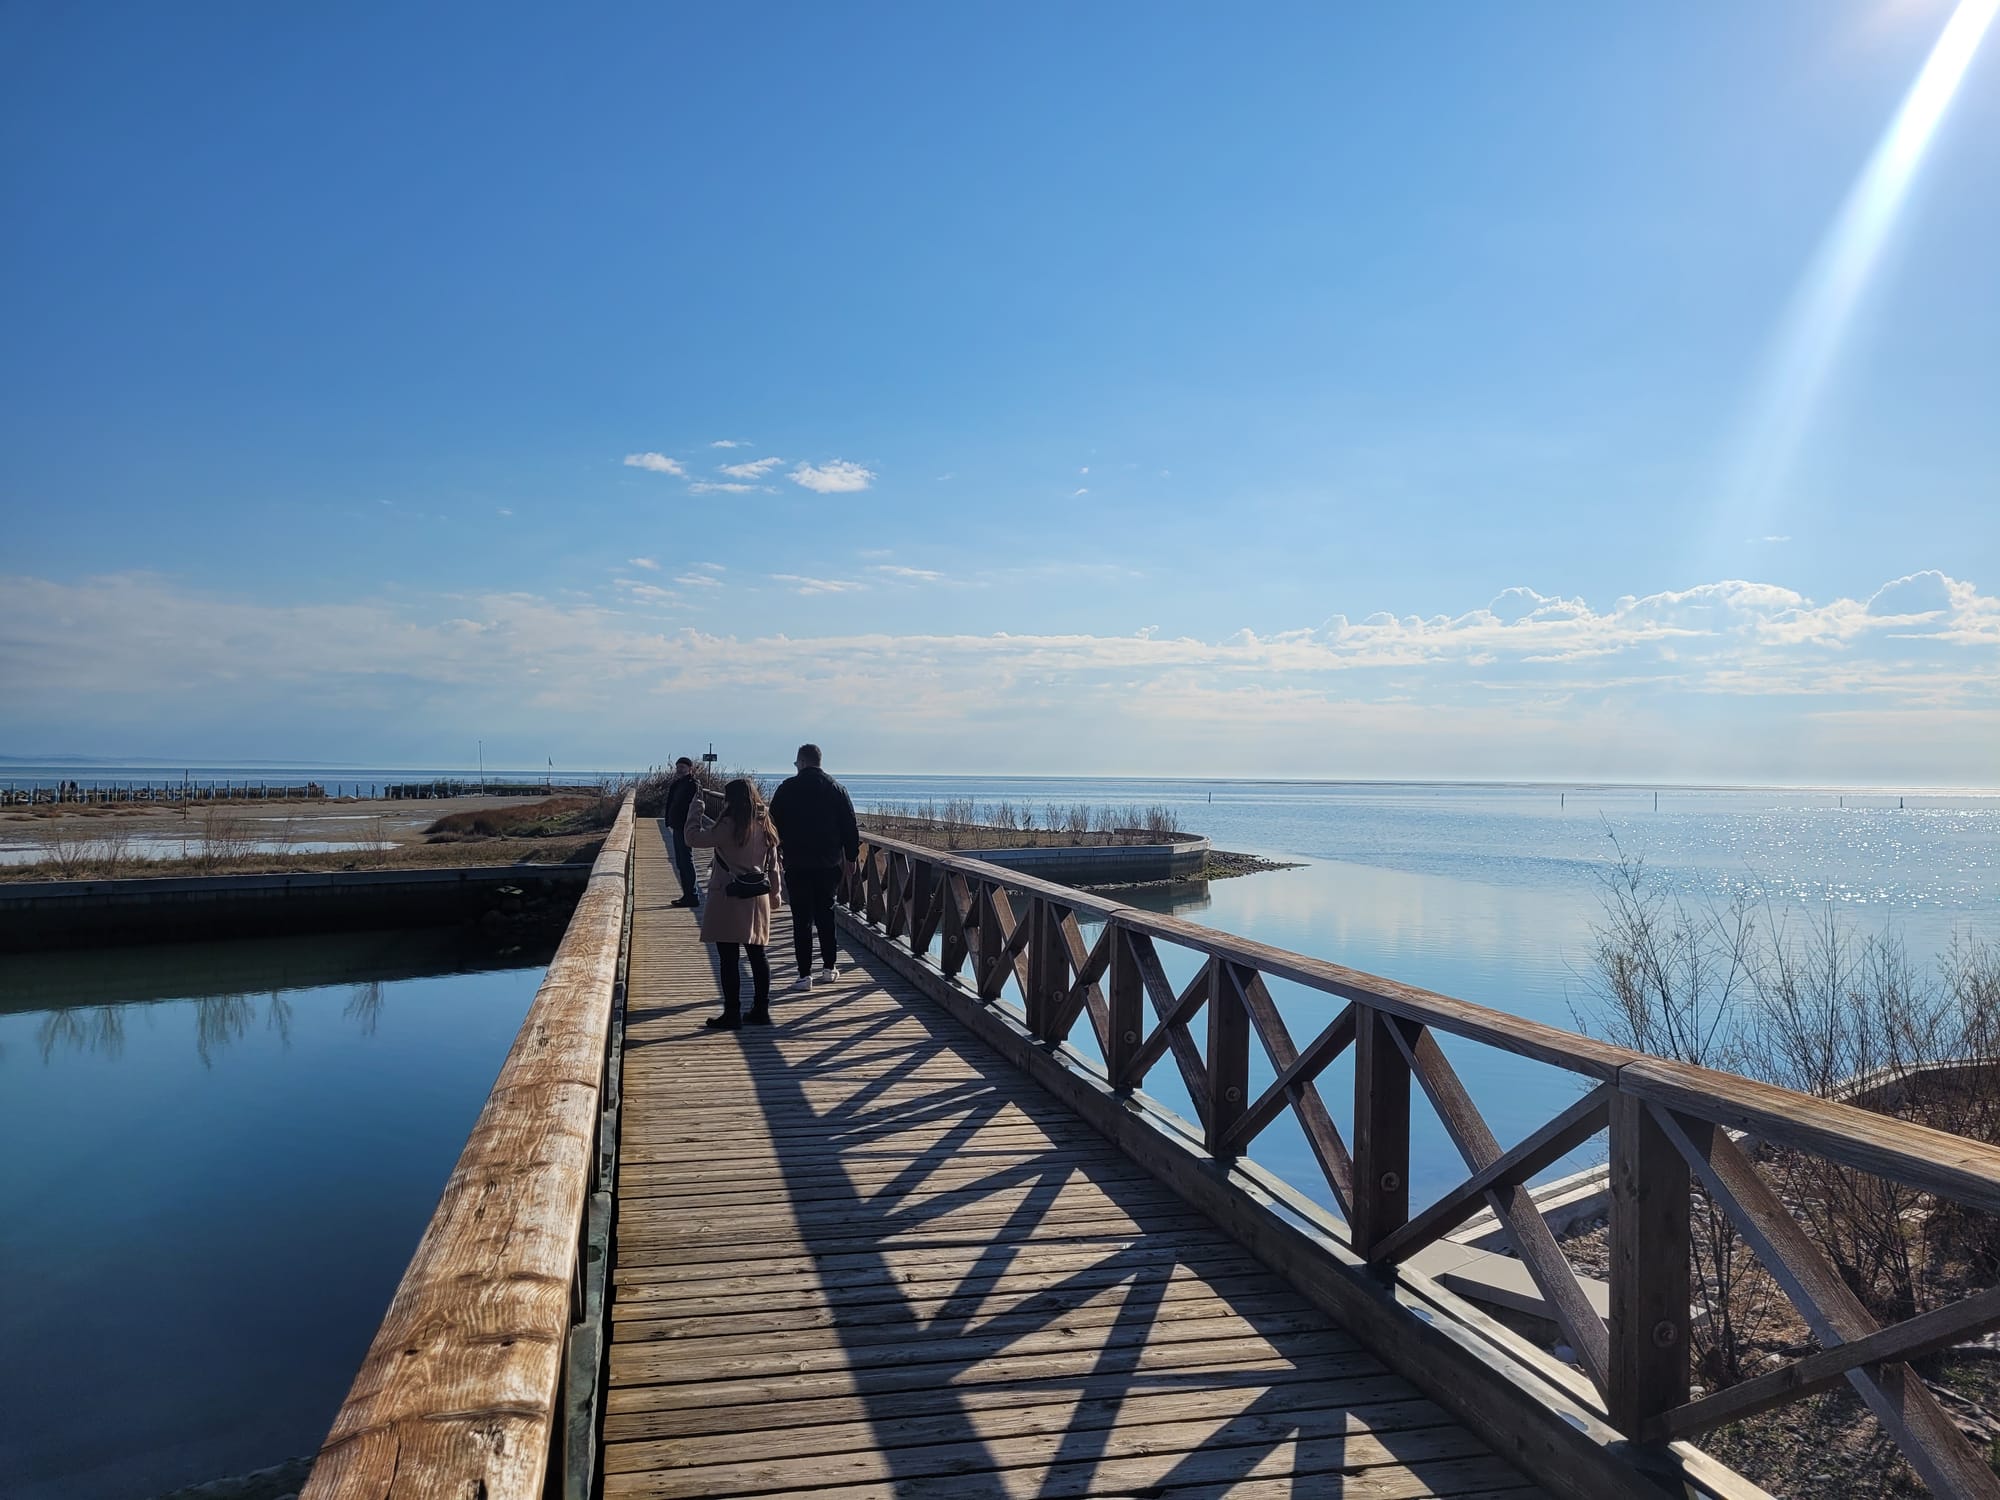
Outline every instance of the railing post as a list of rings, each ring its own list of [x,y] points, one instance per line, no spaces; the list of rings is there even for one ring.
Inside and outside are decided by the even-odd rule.
[[[1209,977],[1207,1066],[1209,1071],[1211,1106],[1206,1124],[1206,1147],[1212,1156],[1235,1155],[1223,1149],[1223,1140],[1248,1108],[1249,1015],[1240,990],[1234,965],[1219,958],[1210,958]]]
[[[1031,895],[1026,909],[1017,914],[1017,920],[1030,924],[1025,953],[1029,978],[1023,998],[1026,1021],[1030,1033],[1039,1040],[1046,1040],[1049,1020],[1048,988],[1049,984],[1046,932],[1049,925],[1049,904],[1041,895]]]
[[[975,880],[973,887],[977,909],[977,943],[972,955],[976,991],[985,998],[990,981],[992,997],[997,998],[1004,987],[1004,978],[993,978],[993,970],[1003,953],[1004,941],[1000,931],[998,914],[985,879]]]
[[[1063,939],[1062,925],[1068,910],[1039,896],[1033,899],[1031,910],[1033,925],[1028,949],[1031,1029],[1036,1037],[1047,1044],[1061,1040],[1055,1034],[1057,1016],[1068,990],[1069,958]]]
[[[1609,1376],[1607,1401],[1612,1424],[1634,1437],[1647,1419],[1686,1402],[1690,1392],[1690,1177],[1688,1165],[1639,1098],[1622,1092],[1612,1095],[1609,1112],[1610,1260]]]
[[[1409,1212],[1410,1069],[1388,1028],[1398,1020],[1370,1006],[1356,1005],[1354,1144],[1354,1201],[1350,1226],[1355,1250],[1365,1256],[1389,1233],[1408,1221]]]
[[[909,870],[911,915],[908,925],[910,950],[921,958],[929,943],[922,935],[932,896],[931,868],[927,861],[920,858],[911,861]]]
[[[1144,1029],[1143,984],[1140,968],[1131,949],[1129,934],[1114,917],[1107,919],[1113,928],[1107,976],[1107,1002],[1110,1025],[1110,1051],[1106,1059],[1109,1081],[1120,1093],[1129,1092],[1140,1081],[1126,1077],[1138,1053]]]

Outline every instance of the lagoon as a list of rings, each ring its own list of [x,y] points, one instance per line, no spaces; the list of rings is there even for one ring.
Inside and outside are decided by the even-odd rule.
[[[13,1500],[129,1500],[311,1454],[325,1435],[539,983],[548,950],[498,950],[456,930],[378,933],[0,956],[0,1340],[11,1355],[0,1368],[0,1492]]]

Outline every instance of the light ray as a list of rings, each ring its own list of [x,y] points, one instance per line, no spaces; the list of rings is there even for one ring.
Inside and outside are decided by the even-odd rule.
[[[1768,532],[1819,398],[1868,281],[1928,147],[1979,46],[2000,11],[2000,0],[1961,0],[1821,243],[1791,304],[1765,372],[1717,520],[1715,541],[1722,546]]]

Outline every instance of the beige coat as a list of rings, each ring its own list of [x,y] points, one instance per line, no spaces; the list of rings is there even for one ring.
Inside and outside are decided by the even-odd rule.
[[[707,878],[699,932],[703,942],[768,945],[773,907],[781,900],[782,874],[776,841],[754,825],[745,841],[735,839],[733,823],[707,820],[700,796],[691,804],[683,836],[690,849],[707,848],[716,851]],[[735,875],[762,868],[769,874],[773,895],[745,900],[729,896],[725,889]]]

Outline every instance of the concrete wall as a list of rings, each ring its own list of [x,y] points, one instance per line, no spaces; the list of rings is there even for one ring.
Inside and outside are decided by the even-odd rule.
[[[1192,878],[1205,866],[1212,844],[1204,837],[1169,844],[1091,847],[1051,847],[960,851],[971,857],[1041,879],[1073,885],[1103,885]]]
[[[356,871],[0,884],[0,951],[349,929],[427,926],[479,921],[492,925],[566,919],[588,880],[588,864]]]

